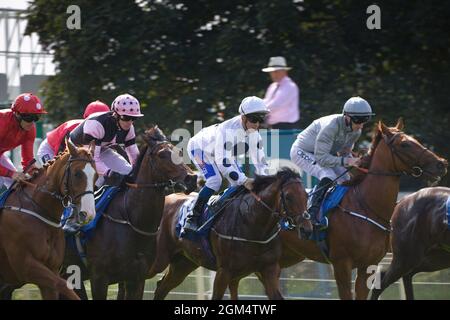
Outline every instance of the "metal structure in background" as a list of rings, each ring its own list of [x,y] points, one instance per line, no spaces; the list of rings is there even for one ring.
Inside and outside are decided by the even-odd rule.
[[[53,58],[52,54],[43,50],[40,45],[36,33],[29,36],[24,34],[27,25],[26,10],[10,9],[0,9],[0,108],[9,108],[13,99],[21,92],[31,92],[39,95],[42,100],[45,100],[39,90],[41,83],[46,79],[48,75],[54,73],[54,67],[52,63]],[[37,138],[35,144],[35,151],[44,135],[42,122],[37,122]],[[17,148],[10,153],[10,157],[19,169],[20,148]]]

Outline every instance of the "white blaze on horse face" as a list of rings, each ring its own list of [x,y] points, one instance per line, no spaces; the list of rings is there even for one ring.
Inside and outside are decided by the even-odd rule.
[[[95,218],[95,201],[93,193],[89,193],[84,195],[81,197],[81,211],[86,212],[87,214],[87,220],[89,221]],[[87,162],[83,170],[87,178],[86,183],[87,183],[86,188],[86,192],[90,191],[93,192],[95,173],[96,173],[94,168],[93,168],[92,164],[88,163]]]

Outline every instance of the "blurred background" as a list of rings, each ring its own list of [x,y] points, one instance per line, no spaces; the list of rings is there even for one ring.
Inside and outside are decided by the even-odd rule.
[[[142,131],[149,123],[156,123],[168,133],[177,128],[185,128],[193,132],[193,120],[203,120],[203,127],[234,116],[243,97],[251,95],[262,96],[271,81],[267,74],[261,72],[271,56],[284,56],[292,69],[289,75],[300,87],[300,128],[283,132],[280,158],[290,157],[286,153],[297,133],[319,117],[340,112],[345,101],[351,96],[360,95],[368,101],[376,113],[375,120],[382,120],[389,125],[394,125],[399,117],[405,118],[405,132],[414,136],[432,150],[448,159],[450,150],[448,125],[450,121],[449,95],[450,1],[419,1],[293,0],[213,1],[129,0],[113,1],[65,0],[0,0],[0,105],[7,108],[18,93],[30,91],[42,97],[49,114],[38,125],[38,134],[41,139],[46,131],[69,119],[80,118],[87,103],[98,99],[110,104],[117,95],[127,92],[141,100],[145,119],[135,124]],[[448,270],[437,276],[441,285],[420,285],[440,297],[449,298]],[[368,30],[366,8],[373,3],[381,8],[381,30]],[[80,7],[80,29],[68,29],[66,20],[72,15],[66,11],[71,4]],[[416,180],[402,179],[402,192],[414,191],[424,186]],[[361,140],[361,147],[367,146],[371,139],[371,126],[367,126]],[[329,273],[328,266],[319,266],[310,272]],[[316,292],[329,292],[325,298],[335,296],[335,289],[330,288]],[[448,174],[440,184],[450,186]],[[331,281],[314,284],[318,286],[335,284]],[[296,277],[296,269],[284,277]],[[307,279],[323,278],[312,273]],[[208,281],[201,285],[208,291]],[[301,268],[308,268],[308,264],[301,264]],[[421,282],[428,283],[432,281],[427,278]]]

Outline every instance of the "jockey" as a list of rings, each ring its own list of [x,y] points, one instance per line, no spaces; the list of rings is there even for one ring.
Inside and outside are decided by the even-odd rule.
[[[349,175],[346,173],[346,167],[356,166],[359,162],[359,158],[353,158],[351,153],[355,143],[361,135],[361,131],[365,123],[369,121],[374,114],[368,102],[360,97],[351,97],[344,105],[342,114],[336,114],[323,117],[315,120],[304,130],[299,134],[290,151],[291,160],[304,171],[320,180],[315,193],[313,194],[308,211],[313,219],[315,229],[320,230],[327,227],[319,216],[321,202],[332,181],[340,177],[337,181],[342,182],[349,179]]]
[[[139,152],[135,139],[135,132],[133,122],[144,115],[140,111],[140,104],[138,100],[129,94],[123,94],[116,97],[111,106],[111,111],[104,113],[94,114],[86,119],[70,133],[70,140],[76,145],[82,145],[87,146],[91,141],[95,140],[94,162],[95,160],[97,172],[100,176],[96,183],[97,187],[101,186],[104,182],[104,176],[117,175],[121,180],[132,171],[132,166],[138,158]],[[124,144],[126,152],[131,163],[131,165],[126,159],[109,147],[116,144]]]
[[[73,119],[75,120],[70,120],[62,124],[48,133],[46,139],[42,141],[38,149],[37,154],[38,159],[44,164],[51,159],[53,159],[56,154],[65,150],[66,147],[65,142],[65,138],[69,136],[70,132],[74,130],[83,120],[83,119]],[[93,113],[105,112],[109,112],[109,107],[102,102],[97,100],[88,104],[85,109],[83,116],[84,119],[88,118]]]
[[[197,230],[200,216],[210,197],[221,188],[222,180],[222,175],[226,177],[232,186],[243,185],[250,190],[252,186],[253,179],[247,177],[242,171],[237,161],[237,156],[249,151],[251,160],[256,169],[256,173],[262,175],[268,175],[268,167],[265,160],[261,137],[258,130],[269,111],[263,100],[253,95],[242,100],[239,109],[240,115],[221,123],[204,128],[189,140],[187,150],[191,159],[198,170],[202,172],[206,180],[205,185],[200,191],[192,213],[187,219],[184,228],[187,232]]]
[[[24,93],[17,96],[10,109],[0,110],[0,186],[4,185],[9,188],[13,180],[23,179],[25,177],[24,173],[17,172],[17,170],[9,158],[4,153],[21,145],[22,162],[21,163],[24,170],[33,159],[33,148],[36,135],[36,128],[34,122],[38,121],[41,114],[47,113],[44,109],[38,97],[30,93]],[[29,169],[35,168],[33,163]]]

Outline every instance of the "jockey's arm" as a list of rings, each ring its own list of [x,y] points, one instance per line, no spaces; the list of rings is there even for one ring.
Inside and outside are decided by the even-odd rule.
[[[343,166],[343,157],[335,156],[331,154],[331,150],[333,145],[334,140],[337,134],[337,127],[333,126],[326,126],[320,130],[315,143],[314,155],[318,164],[323,167],[334,167]]]
[[[225,136],[218,131],[215,142],[214,151],[214,160],[219,170],[222,174],[226,178],[235,185],[242,185],[247,179],[246,175],[241,171],[239,167],[235,157],[232,153],[232,150],[228,150],[224,148],[225,140]]]
[[[261,175],[269,175],[269,167],[266,160],[264,148],[262,143],[262,139],[259,133],[255,131],[255,133],[249,135],[249,155],[251,162],[255,167],[256,171],[256,174]]]
[[[33,161],[34,157],[33,152],[34,143],[36,136],[36,129],[34,128],[28,131],[26,136],[25,141],[21,146],[21,151],[22,161],[21,163],[24,170],[32,160]]]
[[[125,150],[127,154],[130,161],[131,165],[135,164],[139,155],[139,150],[136,144],[134,126],[132,126],[129,131],[125,139]]]

